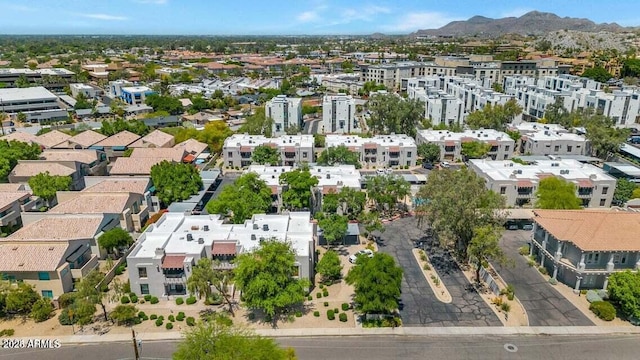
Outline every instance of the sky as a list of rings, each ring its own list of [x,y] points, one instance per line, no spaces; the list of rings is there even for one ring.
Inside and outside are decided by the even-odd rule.
[[[636,0],[500,0],[383,0],[379,1],[355,0],[174,0],[0,0],[0,34],[142,34],[165,35],[322,35],[331,34],[350,35],[371,34],[377,32],[388,34],[406,34],[419,29],[438,28],[454,20],[465,20],[475,15],[497,18],[509,16],[520,16],[529,11],[535,10],[555,13],[560,16],[588,18],[596,22],[615,22],[625,26],[640,26],[640,1]]]

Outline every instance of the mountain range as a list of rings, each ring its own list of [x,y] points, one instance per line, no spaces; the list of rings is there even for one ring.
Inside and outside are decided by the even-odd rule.
[[[540,35],[555,31],[565,30],[571,30],[589,32],[609,31],[614,32],[629,31],[633,28],[626,28],[614,23],[609,23],[597,24],[589,19],[565,17],[564,18],[552,13],[545,12],[531,11],[519,17],[510,17],[495,19],[479,16],[475,16],[465,21],[454,21],[438,29],[419,30],[411,34],[413,36],[468,36],[495,37],[507,34],[517,34],[525,36],[530,35]]]

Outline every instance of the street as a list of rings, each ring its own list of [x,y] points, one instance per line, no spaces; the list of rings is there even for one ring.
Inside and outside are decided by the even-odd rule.
[[[619,336],[447,336],[417,337],[377,336],[355,337],[285,338],[277,340],[285,347],[294,347],[299,360],[344,359],[351,360],[392,359],[451,359],[455,360],[482,359],[546,359],[551,360],[578,359],[582,360],[595,359],[607,359],[626,360],[637,359],[640,352],[640,342],[637,336]],[[133,359],[133,346],[129,342],[68,346],[53,350],[4,350],[0,355],[0,359],[9,359],[24,360],[37,358],[43,360],[74,359],[108,360],[123,359]],[[176,346],[176,342],[150,342],[142,345],[141,359],[170,359]]]

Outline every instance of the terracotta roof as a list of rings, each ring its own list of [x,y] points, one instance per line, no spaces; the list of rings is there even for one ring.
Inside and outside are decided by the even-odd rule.
[[[131,144],[140,138],[140,136],[125,130],[119,133],[113,135],[93,145],[98,146],[108,147],[119,146],[127,146]]]
[[[325,185],[324,187],[323,185],[322,194],[324,195],[333,193],[337,193],[337,186],[333,185]]]
[[[176,255],[166,255],[163,260],[162,263],[162,268],[165,269],[180,269],[184,267],[184,262],[185,256],[183,255],[178,256]]]
[[[375,143],[371,143],[372,142],[368,143],[365,143],[364,146],[365,149],[377,149],[377,144]]]
[[[148,147],[154,147],[161,148],[169,146],[173,140],[173,136],[159,130],[154,130],[154,131],[132,143],[129,147],[135,148]]]
[[[151,169],[153,166],[165,160],[170,162],[174,160],[171,158],[156,158],[158,157],[150,158],[126,158],[120,157],[119,159],[118,157],[109,171],[110,175],[150,175]]]
[[[476,141],[476,139],[472,137],[463,137],[459,140],[463,143],[471,142]]]
[[[531,188],[533,187],[533,183],[529,180],[518,180],[517,183],[517,187],[520,188]]]
[[[135,148],[131,154],[129,158],[166,158],[171,159],[175,162],[181,162],[185,154],[184,149],[178,148]]]
[[[252,151],[252,147],[248,146],[241,146],[240,148],[240,152],[250,152]]]
[[[192,154],[188,154],[183,158],[183,162],[188,163],[192,163],[196,158],[197,157]]]
[[[92,130],[87,130],[70,138],[63,142],[53,147],[56,148],[74,148],[76,144],[84,148],[87,148],[107,138],[107,137],[99,133]]]
[[[44,151],[40,154],[40,158],[50,161],[76,161],[85,164],[91,164],[99,159],[97,150],[81,149],[49,149]]]
[[[193,139],[189,139],[187,140],[175,145],[174,148],[182,148],[187,153],[191,153],[196,155],[196,156],[203,152],[207,149],[208,145],[206,144]]]
[[[119,214],[123,212],[126,207],[131,195],[127,193],[86,193],[80,192],[79,196],[59,204],[48,211],[48,213],[55,214],[103,214],[107,213],[114,214]]]
[[[235,255],[236,253],[236,243],[226,242],[214,242],[212,248],[212,255]]]
[[[30,197],[30,193],[29,193],[25,191],[17,191],[13,192],[0,192],[0,210],[2,210],[17,201],[26,199]]]
[[[445,146],[455,146],[456,144],[456,142],[452,140],[448,140],[446,141],[445,142]]]
[[[533,210],[536,216],[535,221],[557,239],[571,242],[584,251],[640,251],[640,213],[630,212],[567,210]]]
[[[579,179],[578,181],[577,179],[578,187],[579,188],[593,188],[594,186],[593,182],[591,180],[587,179]]]
[[[37,137],[34,135],[28,133],[17,131],[0,138],[1,140],[12,141],[18,141],[27,143],[31,143],[36,142]]]
[[[57,130],[54,130],[49,132],[42,135],[36,137],[35,142],[47,148],[51,148],[68,140],[71,136],[61,132]]]
[[[389,152],[400,152],[400,147],[396,146],[393,146],[389,147]]]
[[[103,216],[90,215],[86,216],[78,215],[73,216],[65,216],[61,217],[55,216],[48,216],[27,225],[0,241],[13,241],[17,240],[30,241],[39,241],[43,240],[54,241],[65,241],[77,239],[85,239],[92,238],[99,232],[98,230],[103,220]]]
[[[29,177],[37,175],[41,173],[49,172],[50,175],[69,176],[76,172],[76,169],[60,164],[56,162],[36,161],[23,160],[18,162],[17,166],[12,171],[11,175],[18,177]]]
[[[24,190],[24,184],[0,183],[0,192],[15,192],[17,191]]]
[[[150,182],[150,178],[136,178],[129,180],[116,180],[108,179],[100,182],[90,187],[84,189],[82,192],[100,193],[102,192],[119,193],[117,192],[140,194],[144,194],[148,187]]]
[[[61,244],[0,244],[0,272],[15,272],[54,271],[64,262],[63,258],[69,245],[65,243]]]

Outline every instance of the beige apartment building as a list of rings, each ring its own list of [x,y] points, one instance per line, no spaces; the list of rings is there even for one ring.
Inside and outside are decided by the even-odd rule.
[[[305,162],[309,163],[314,162],[314,140],[313,135],[284,135],[279,137],[269,138],[262,135],[235,134],[226,139],[223,146],[223,154],[225,166],[232,167],[246,167],[253,164],[252,155],[256,147],[261,146],[268,146],[278,149],[281,155],[281,164],[285,166],[291,166]]]

